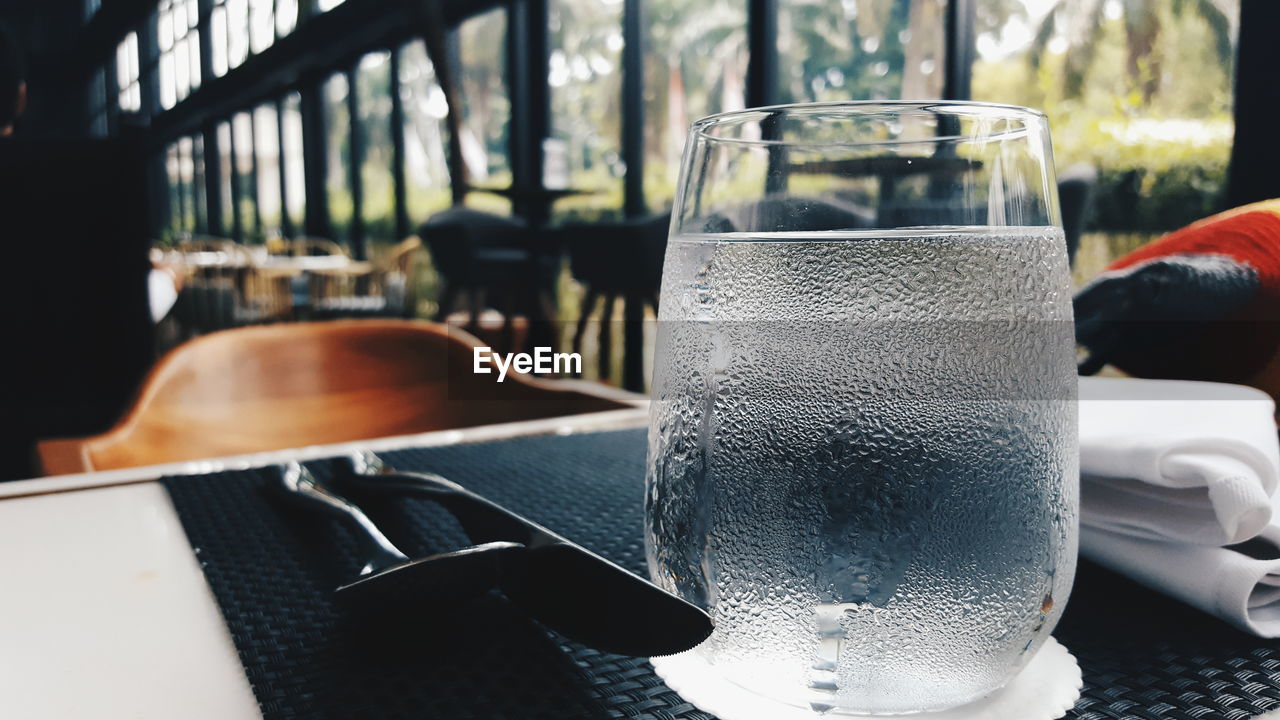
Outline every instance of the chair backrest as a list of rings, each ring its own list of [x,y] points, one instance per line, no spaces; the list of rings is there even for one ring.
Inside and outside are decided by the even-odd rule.
[[[108,432],[88,438],[42,440],[36,448],[45,474],[148,465],[604,410],[628,407],[618,401],[560,387],[553,381],[510,375],[499,385],[494,374],[473,374],[472,349],[480,343],[470,336],[440,324],[402,320],[363,320],[269,325],[234,329],[203,336],[172,350],[152,369],[133,405],[120,422]]]
[[[423,246],[421,239],[415,235],[411,235],[396,245],[392,250],[388,258],[387,268],[401,273],[408,277],[410,277],[416,254]]]
[[[569,253],[571,272],[576,280],[603,292],[656,291],[661,281],[661,274],[671,216],[666,213],[617,222],[567,225],[552,231],[557,234]]]
[[[1073,261],[1092,208],[1092,201],[1094,189],[1097,183],[1097,171],[1093,166],[1086,164],[1075,164],[1059,175],[1058,185],[1060,201],[1060,208],[1069,260]]]
[[[289,241],[289,251],[292,256],[318,256],[341,255],[346,254],[342,246],[329,239],[313,237],[300,237]]]
[[[529,226],[523,219],[492,214],[463,206],[455,206],[435,214],[419,227],[418,234],[429,248],[435,270],[450,282],[466,282],[471,280],[475,252],[478,248],[495,247],[525,247],[529,238]]]

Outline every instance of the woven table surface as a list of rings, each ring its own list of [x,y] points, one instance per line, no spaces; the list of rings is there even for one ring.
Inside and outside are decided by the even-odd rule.
[[[337,604],[331,589],[354,576],[359,566],[350,536],[334,521],[305,519],[270,496],[264,485],[276,472],[267,468],[164,479],[266,718],[397,718],[486,719],[589,718],[710,719],[661,683],[645,660],[597,652],[551,634],[494,593],[451,612],[424,613],[422,618],[367,618]],[[1083,560],[1067,610],[1055,635],[1079,659],[1085,682],[1083,695],[1068,718],[1242,719],[1280,707],[1280,643],[1255,638]],[[536,437],[383,453],[392,467],[435,471],[527,516],[638,573],[644,573],[643,522],[644,430]],[[452,518],[427,500],[360,498],[359,502],[396,543],[411,556],[451,550],[469,544]],[[322,461],[308,464],[323,481],[331,468]]]

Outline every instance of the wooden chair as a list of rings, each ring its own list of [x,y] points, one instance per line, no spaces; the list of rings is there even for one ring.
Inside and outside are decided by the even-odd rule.
[[[288,246],[289,254],[296,256],[312,256],[345,255],[346,251],[341,245],[329,239],[314,237],[299,237],[289,241]]]
[[[470,426],[626,408],[625,402],[563,387],[558,382],[508,374],[504,383],[496,383],[497,374],[473,374],[473,337],[434,323],[399,320],[360,320],[317,323],[295,323],[234,329],[199,337],[171,351],[151,370],[131,408],[111,430],[93,437],[42,440],[36,447],[43,473],[56,474],[166,463]]]
[[[382,261],[371,266],[362,264],[347,268],[320,269],[312,271],[311,302],[313,316],[317,319],[341,318],[396,317],[411,318],[416,315],[416,301],[414,269],[423,242],[416,236],[410,236],[396,245]]]

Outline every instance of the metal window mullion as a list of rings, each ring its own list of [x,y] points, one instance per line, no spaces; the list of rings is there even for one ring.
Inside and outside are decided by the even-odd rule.
[[[316,236],[333,237],[333,229],[328,211],[326,178],[328,170],[327,135],[322,93],[324,88],[321,82],[313,78],[308,80],[299,88],[300,98],[299,109],[302,121],[304,197],[304,234]]]
[[[948,0],[945,16],[945,70],[943,99],[954,100],[968,100],[971,96],[971,81],[972,67],[975,49],[974,44],[975,5],[973,0]]]
[[[277,157],[280,197],[281,218],[280,223],[281,236],[292,238],[295,234],[288,203],[289,197],[287,185],[284,120],[285,116],[285,110],[284,95],[275,100],[276,116],[277,142],[278,148]]]
[[[747,76],[746,103],[747,107],[760,107],[778,104],[778,75],[779,61],[777,43],[778,0],[748,0],[748,30],[749,58]]]
[[[222,175],[220,147],[217,136],[217,124],[213,123],[203,128],[203,157],[207,221],[206,227],[209,234],[227,235],[226,219],[222,215],[223,204],[221,179]]]
[[[647,212],[644,190],[644,136],[643,67],[644,59],[643,36],[643,0],[624,0],[623,16],[622,87],[622,154],[626,169],[624,180],[624,211],[627,217],[637,217]]]
[[[157,42],[158,24],[158,15],[153,12],[147,16],[142,29],[138,34],[138,48],[139,78],[142,111],[148,119],[160,113],[158,62],[159,64],[159,51]]]

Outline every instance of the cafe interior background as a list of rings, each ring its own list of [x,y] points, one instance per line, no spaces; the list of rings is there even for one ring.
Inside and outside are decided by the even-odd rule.
[[[708,114],[779,103],[883,99],[970,99],[1039,107],[1049,116],[1077,287],[1082,287],[1116,259],[1159,236],[1224,209],[1280,195],[1274,126],[1275,6],[1263,0],[551,0],[409,2],[400,0],[2,0],[0,12],[26,94],[3,151],[7,305],[14,314],[7,354],[19,361],[6,390],[10,426],[0,479],[48,473],[35,451],[37,440],[104,433],[123,417],[156,360],[199,337],[237,327],[361,317],[401,317],[448,322],[503,350],[544,342],[583,353],[583,380],[645,393],[661,257],[684,139],[690,122]]]

